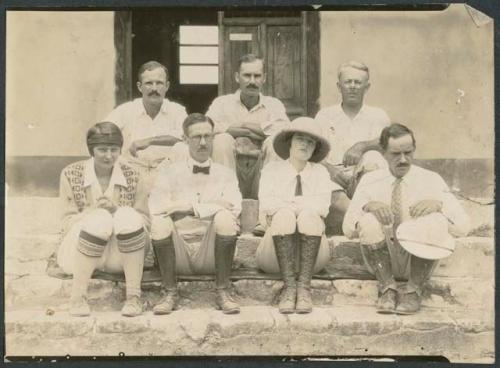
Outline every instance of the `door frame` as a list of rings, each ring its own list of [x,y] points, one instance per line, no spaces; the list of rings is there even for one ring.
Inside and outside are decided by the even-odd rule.
[[[300,11],[300,17],[294,18],[266,18],[268,23],[275,25],[300,25],[301,29],[302,44],[301,57],[305,61],[302,65],[301,73],[305,78],[305,84],[306,116],[315,116],[319,108],[320,74],[320,43],[319,12],[315,11]],[[224,58],[224,42],[225,26],[234,25],[242,25],[257,26],[261,24],[260,31],[258,35],[259,39],[264,39],[266,32],[266,24],[261,23],[258,18],[226,18],[223,11],[218,11],[219,37],[219,77],[218,94],[222,95],[226,89],[224,85],[225,81]],[[261,47],[260,54],[265,60],[266,57],[266,50]]]
[[[274,24],[295,22],[300,23],[303,48],[301,57],[306,61],[302,67],[302,72],[305,77],[306,115],[314,117],[319,108],[320,74],[320,44],[319,11],[300,11],[300,18],[293,19],[271,18]],[[114,11],[114,40],[116,56],[115,69],[115,104],[118,105],[131,99],[134,82],[132,66],[132,10]],[[224,88],[224,72],[223,67],[224,53],[223,46],[224,26],[235,22],[230,18],[224,18],[224,11],[218,11],[219,33],[219,75],[218,94],[222,95]],[[254,25],[259,24],[253,19],[238,18],[238,24],[246,23]],[[265,32],[264,27],[260,32]],[[261,53],[266,51],[261,49]]]

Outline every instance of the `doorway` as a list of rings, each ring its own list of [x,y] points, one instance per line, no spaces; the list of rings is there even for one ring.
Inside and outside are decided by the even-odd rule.
[[[219,95],[235,92],[237,87],[234,77],[239,57],[250,52],[264,56],[267,79],[263,93],[279,98],[284,104],[291,119],[300,116],[314,116],[318,110],[319,82],[319,13],[306,11],[259,11],[237,10],[219,11],[207,8],[202,11],[184,8],[160,8],[156,9],[121,11],[115,12],[115,44],[117,52],[116,74],[115,79],[117,104],[141,96],[136,87],[136,72],[141,64],[150,60],[156,60],[162,63],[170,70],[170,88],[167,94],[168,98],[185,106],[188,112],[206,112],[213,99]]]

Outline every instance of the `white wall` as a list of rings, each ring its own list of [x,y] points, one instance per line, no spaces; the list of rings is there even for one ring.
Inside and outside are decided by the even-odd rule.
[[[464,5],[456,4],[443,11],[429,12],[321,12],[321,78],[320,105],[323,107],[338,103],[340,98],[336,86],[338,65],[349,60],[363,60],[370,68],[372,86],[365,98],[368,104],[384,108],[393,120],[403,122],[415,130],[417,138],[417,158],[494,158],[493,43],[493,21],[479,27],[475,24]]]
[[[62,156],[87,154],[85,143],[85,134],[89,126],[101,119],[114,107],[114,90],[115,58],[113,20],[113,12],[55,12],[7,11],[6,51],[6,155],[53,155]]]

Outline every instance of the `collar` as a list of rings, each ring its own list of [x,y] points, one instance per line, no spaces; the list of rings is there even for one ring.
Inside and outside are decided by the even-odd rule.
[[[84,162],[84,187],[88,187],[95,183],[98,184],[98,180],[95,172],[94,163],[94,159],[93,157]],[[127,188],[127,182],[124,176],[120,166],[117,160],[113,168],[110,181],[109,186],[120,185]]]
[[[301,176],[308,173],[307,172],[312,168],[312,166],[311,162],[308,161],[302,170],[303,171],[297,172],[297,171],[290,161],[290,159],[286,159],[285,162],[287,163],[290,170],[293,174],[295,178],[296,175],[301,175]]]
[[[265,97],[262,93],[259,93],[259,102],[250,110],[248,111],[252,111],[257,109],[261,107],[266,107],[265,99],[266,95]],[[234,94],[236,100],[246,109],[246,106],[242,103],[241,98],[241,91],[239,88]]]
[[[147,115],[142,98],[138,98],[134,101],[137,101],[138,108],[139,108],[140,115]],[[165,113],[167,112],[168,104],[171,102],[166,98],[164,98],[161,106],[159,111],[163,113]]]
[[[363,115],[366,109],[365,108],[366,105],[363,103],[360,109],[356,115],[351,119],[348,117],[344,110],[342,106],[342,104],[341,102],[338,106],[341,114],[342,114],[347,118],[353,121],[359,117],[359,116]]]
[[[406,183],[413,177],[415,172],[413,163],[410,167],[409,171],[401,178],[401,183]],[[392,185],[394,185],[397,179],[397,178],[393,176],[389,169],[387,169],[392,180],[391,186]]]
[[[211,159],[209,159],[202,163],[196,161],[190,157],[189,157],[187,161],[188,167],[191,171],[193,167],[193,166],[204,167],[210,167],[211,165]]]

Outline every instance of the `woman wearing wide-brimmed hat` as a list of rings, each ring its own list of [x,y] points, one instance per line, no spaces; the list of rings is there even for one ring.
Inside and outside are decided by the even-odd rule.
[[[123,140],[121,130],[112,122],[99,122],[88,130],[86,141],[90,155],[89,159],[71,164],[63,169],[60,179],[60,198],[63,206],[62,227],[63,238],[57,254],[57,263],[65,273],[73,275],[73,280],[69,314],[73,316],[89,316],[90,310],[86,297],[88,284],[95,268],[106,273],[125,273],[127,299],[122,309],[122,315],[132,317],[142,314],[141,288],[144,260],[150,245],[148,230],[149,226],[149,219],[146,199],[147,195],[138,173],[128,165],[119,161]]]
[[[326,157],[330,149],[329,143],[322,135],[312,118],[301,117],[294,120],[290,125],[275,136],[273,144],[275,151],[284,161],[270,162],[262,171],[259,193],[261,223],[267,223],[268,227],[257,251],[257,263],[262,270],[269,273],[281,273],[284,283],[279,305],[280,313],[309,313],[312,309],[312,304],[310,288],[312,275],[326,266],[330,258],[328,243],[324,234],[325,227],[324,220],[329,210],[331,193],[335,186],[331,181],[327,169],[319,163]]]

